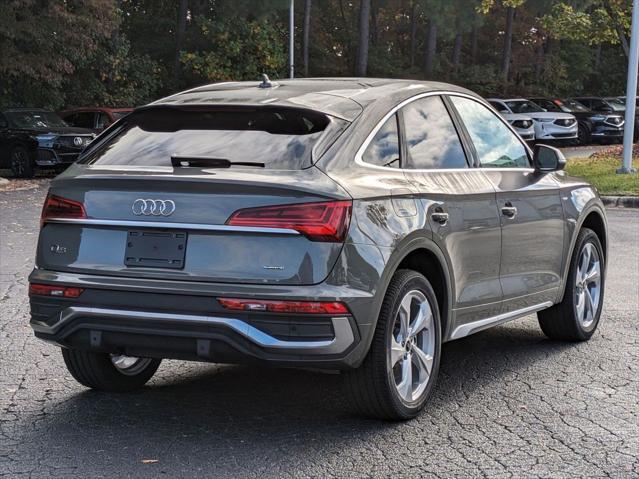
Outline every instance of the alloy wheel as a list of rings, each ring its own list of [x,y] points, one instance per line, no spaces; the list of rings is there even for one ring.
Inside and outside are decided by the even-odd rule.
[[[25,154],[22,150],[18,149],[12,152],[11,159],[11,168],[16,176],[20,176],[24,174],[26,163],[28,160]]]
[[[421,291],[412,290],[403,297],[393,325],[393,331],[389,350],[391,367],[396,389],[400,397],[407,403],[418,401],[428,385],[433,366],[435,350],[435,334],[433,313],[429,301]]]
[[[151,362],[152,358],[143,358],[121,355],[111,354],[110,357],[112,363],[120,373],[129,376],[133,376],[138,374],[144,370]]]
[[[580,255],[576,274],[575,303],[575,312],[578,320],[584,328],[589,328],[595,320],[601,296],[601,263],[599,253],[596,247],[591,243],[586,243],[583,248]]]

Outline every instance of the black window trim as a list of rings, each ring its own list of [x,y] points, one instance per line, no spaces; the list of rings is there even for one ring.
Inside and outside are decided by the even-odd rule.
[[[457,110],[454,106],[450,99],[450,95],[442,95],[442,99],[450,116],[456,130],[466,157],[466,161],[468,165],[468,168],[479,168],[480,166],[477,152],[470,136]]]

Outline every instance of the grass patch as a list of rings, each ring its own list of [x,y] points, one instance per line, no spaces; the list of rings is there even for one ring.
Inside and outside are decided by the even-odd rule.
[[[584,178],[593,185],[596,186],[602,196],[639,196],[639,174],[617,174],[615,170],[621,166],[621,161],[619,157],[610,156],[608,157],[573,159],[568,160],[565,170],[570,175]],[[635,157],[633,160],[633,166],[639,170],[639,158]]]

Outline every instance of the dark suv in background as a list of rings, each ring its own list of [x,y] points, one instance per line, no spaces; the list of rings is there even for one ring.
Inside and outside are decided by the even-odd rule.
[[[586,97],[575,97],[574,100],[578,101],[596,113],[620,115],[625,118],[625,109],[626,111],[625,103],[616,97],[599,97],[590,96]],[[637,111],[635,115],[634,141],[639,140],[639,111]]]
[[[623,114],[594,112],[587,107],[576,100],[563,98],[531,98],[531,100],[543,108],[547,111],[563,112],[572,114],[578,119],[578,140],[579,144],[587,144],[593,141],[604,142],[620,141],[623,137],[624,127],[624,119]]]
[[[68,126],[56,113],[42,109],[30,108],[13,108],[0,111],[0,168],[10,168],[15,177],[24,178],[33,177],[37,168],[53,168],[69,164],[75,161],[81,152],[95,137],[91,130]]]

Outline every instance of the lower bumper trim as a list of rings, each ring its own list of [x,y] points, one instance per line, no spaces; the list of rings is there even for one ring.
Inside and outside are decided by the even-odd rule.
[[[122,321],[123,327],[127,319],[134,320],[147,320],[157,322],[186,323],[194,325],[219,326],[230,329],[259,347],[284,353],[334,355],[342,353],[348,349],[355,341],[354,335],[347,317],[331,317],[335,337],[329,340],[305,341],[296,341],[282,340],[269,335],[240,319],[212,316],[121,310],[98,308],[71,306],[60,312],[58,320],[52,324],[48,324],[42,321],[32,320],[31,325],[35,332],[53,336],[66,326],[73,322],[84,318],[97,319],[105,319],[117,322]]]

